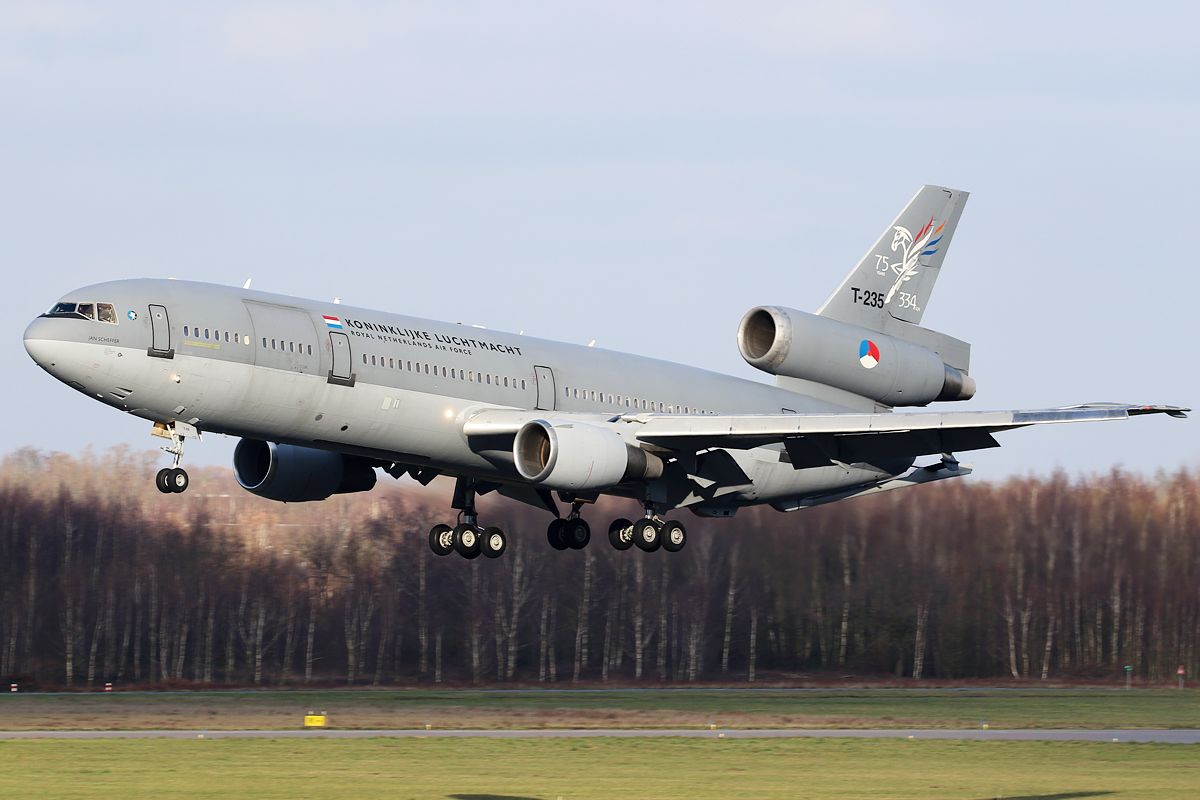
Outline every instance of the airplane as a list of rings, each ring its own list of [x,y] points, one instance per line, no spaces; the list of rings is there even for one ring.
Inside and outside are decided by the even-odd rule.
[[[969,193],[939,186],[923,186],[815,314],[768,304],[746,312],[736,334],[741,356],[774,379],[773,385],[636,355],[326,302],[184,280],[130,279],[100,283],[69,292],[26,328],[23,344],[35,362],[54,377],[95,400],[148,421],[174,460],[155,477],[162,493],[184,492],[190,481],[181,464],[185,441],[210,432],[240,437],[232,461],[237,482],[252,494],[282,502],[306,502],[374,488],[378,471],[427,484],[441,474],[455,478],[456,525],[436,523],[427,534],[434,554],[497,558],[508,546],[504,530],[480,525],[476,497],[494,492],[550,512],[547,540],[555,550],[582,549],[592,537],[581,510],[604,494],[636,500],[643,513],[611,522],[607,537],[616,550],[682,550],[687,528],[666,513],[684,508],[704,518],[728,518],[744,507],[765,503],[782,512],[968,475],[956,453],[1000,446],[993,434],[1032,425],[1115,420],[1160,413],[1183,418],[1189,409],[1174,406],[1097,403],[1043,410],[895,412],[895,408],[970,400],[976,392],[968,342],[919,326]]]

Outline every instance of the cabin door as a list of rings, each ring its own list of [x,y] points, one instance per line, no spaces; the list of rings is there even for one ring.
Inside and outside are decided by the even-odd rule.
[[[166,306],[155,304],[149,304],[149,311],[152,330],[152,342],[147,354],[151,356],[165,358],[173,358],[174,352],[171,346],[171,337],[169,319]]]
[[[332,367],[328,376],[328,383],[347,386],[354,386],[356,377],[352,370],[353,365],[351,344],[348,335],[342,332],[330,331],[330,336],[332,356]]]
[[[556,398],[555,385],[553,373],[549,367],[541,366],[534,366],[537,391],[537,400],[535,408],[539,410],[554,410]]]

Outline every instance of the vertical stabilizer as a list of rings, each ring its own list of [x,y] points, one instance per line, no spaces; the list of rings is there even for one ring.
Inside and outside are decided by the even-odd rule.
[[[916,325],[921,320],[968,196],[967,192],[928,184],[919,191],[885,230],[874,245],[818,311],[819,315],[880,331],[896,328],[891,319]]]

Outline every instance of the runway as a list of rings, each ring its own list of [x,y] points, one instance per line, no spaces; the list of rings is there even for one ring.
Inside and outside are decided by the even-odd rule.
[[[107,739],[227,739],[265,738],[292,739],[416,738],[548,739],[569,738],[679,738],[702,739],[869,738],[929,740],[1042,741],[1066,741],[1185,744],[1200,744],[1200,729],[910,729],[514,729],[482,730],[364,729],[326,730],[59,730],[0,731],[0,740],[39,739],[74,740]]]

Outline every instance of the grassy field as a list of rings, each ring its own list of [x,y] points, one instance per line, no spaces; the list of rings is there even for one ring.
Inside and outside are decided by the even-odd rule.
[[[328,712],[333,726],[344,728],[500,728],[703,727],[712,724],[730,728],[767,727],[977,727],[985,722],[994,728],[1044,727],[1049,728],[1200,727],[1200,690],[1016,689],[699,690],[574,691],[374,690],[76,694],[0,694],[0,729],[279,729],[299,727],[303,714],[310,710]]]
[[[525,800],[529,799],[794,797],[817,798],[1046,798],[1051,800],[1195,798],[1200,790],[1200,759],[1194,746],[1023,742],[918,742],[914,741],[602,739],[584,740],[308,740],[248,740],[38,741],[0,742],[0,797],[25,798],[273,798],[311,797],[326,800],[359,797]]]

